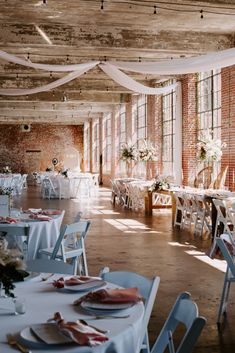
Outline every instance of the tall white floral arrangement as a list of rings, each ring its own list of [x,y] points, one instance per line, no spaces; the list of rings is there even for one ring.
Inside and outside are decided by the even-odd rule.
[[[221,143],[223,142],[219,139],[213,138],[211,134],[212,133],[207,132],[203,137],[197,144],[198,154],[198,159],[201,161],[207,161],[209,162],[218,161],[221,159],[223,152],[222,154],[222,149],[226,147],[226,143]]]
[[[120,158],[122,161],[131,162],[133,159],[133,161],[137,161],[138,159],[138,150],[132,145],[127,144],[123,144],[121,148],[120,154]]]
[[[154,147],[153,147],[151,143],[146,140],[143,140],[143,145],[140,149],[139,147],[138,154],[139,160],[142,161],[146,162],[149,161],[156,161],[158,160],[157,155],[157,149]]]

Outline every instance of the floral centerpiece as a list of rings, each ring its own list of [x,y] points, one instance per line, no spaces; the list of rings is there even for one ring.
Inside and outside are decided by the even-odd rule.
[[[168,177],[163,177],[157,176],[153,184],[150,186],[149,191],[167,190],[171,189],[170,188],[170,185]]]
[[[123,161],[129,162],[130,163],[133,159],[133,161],[137,161],[138,159],[138,152],[136,148],[133,145],[123,144],[121,149],[120,158]]]
[[[151,161],[157,161],[157,152],[156,148],[153,147],[152,144],[145,140],[144,139],[144,143],[143,147],[138,150],[138,156],[139,160],[144,162]]]
[[[13,289],[14,291],[15,286],[13,282],[16,281],[22,281],[28,274],[25,270],[25,265],[23,261],[19,256],[19,252],[15,250],[7,248],[8,244],[4,237],[0,238],[0,285],[3,289],[5,291],[5,295],[14,298],[14,294]]]
[[[2,167],[4,168],[2,169],[4,174],[8,174],[12,173],[12,172],[9,166],[4,166],[6,167]]]
[[[219,139],[213,138],[211,134],[209,132],[205,134],[205,136],[197,143],[198,153],[198,159],[201,161],[206,161],[211,162],[220,160],[222,156],[222,149],[226,147],[226,143],[221,143],[223,142]]]

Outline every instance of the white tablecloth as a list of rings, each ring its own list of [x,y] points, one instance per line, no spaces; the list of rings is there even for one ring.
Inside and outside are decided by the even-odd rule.
[[[21,178],[21,174],[0,174],[0,187],[9,187],[11,186],[13,177],[16,177],[20,179]]]
[[[50,221],[43,221],[31,220],[29,219],[25,222],[17,223],[21,225],[24,224],[28,224],[30,227],[29,237],[28,244],[28,254],[27,259],[31,259],[40,258],[39,250],[44,248],[53,247],[55,244],[60,232],[60,228],[63,218],[65,212],[63,210],[61,214],[62,215],[50,216],[54,219]],[[16,236],[12,241],[12,237],[8,236],[7,240],[9,243],[9,247],[15,246],[14,245],[15,240],[21,249],[22,247],[22,237]],[[3,226],[14,226],[17,224],[10,224],[8,225],[4,224]],[[26,218],[27,214],[20,216]],[[0,230],[1,232],[1,223],[0,225]]]
[[[25,282],[17,284],[15,294],[19,297],[25,297],[27,309],[25,314],[16,316],[12,314],[7,309],[7,305],[10,309],[11,304],[9,299],[3,299],[0,303],[0,320],[5,322],[1,325],[0,336],[0,352],[5,353],[13,353],[16,349],[9,347],[6,343],[6,334],[10,332],[14,334],[33,324],[44,323],[53,316],[54,312],[60,311],[65,320],[74,321],[81,318],[89,321],[89,316],[81,312],[79,308],[72,305],[73,301],[80,296],[78,293],[70,293],[60,292],[51,286],[48,282]],[[138,345],[144,311],[144,306],[142,302],[128,310],[129,317],[124,319],[113,319],[111,318],[99,320],[92,320],[90,323],[102,329],[111,330],[107,335],[110,339],[105,343],[96,347],[80,347],[76,345],[61,348],[51,349],[32,349],[32,352],[43,353],[55,353],[59,352],[70,353],[136,353]],[[6,304],[4,308],[1,307],[4,300]]]

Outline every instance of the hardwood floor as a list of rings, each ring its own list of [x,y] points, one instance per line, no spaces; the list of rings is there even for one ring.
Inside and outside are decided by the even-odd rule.
[[[82,217],[92,219],[92,226],[87,238],[86,246],[88,259],[89,273],[96,276],[102,266],[109,266],[111,270],[126,270],[138,272],[149,277],[157,275],[161,278],[160,285],[149,327],[151,344],[159,332],[178,294],[183,291],[187,291],[191,293],[193,299],[198,303],[200,315],[207,317],[207,324],[203,331],[195,349],[194,353],[224,353],[233,352],[235,348],[235,337],[234,333],[235,317],[235,293],[232,285],[231,290],[227,324],[222,332],[218,332],[216,322],[216,316],[223,283],[224,273],[205,262],[210,259],[203,253],[210,247],[210,240],[202,240],[185,231],[184,232],[171,228],[171,210],[154,210],[153,215],[147,217],[143,214],[124,209],[119,206],[113,207],[110,202],[110,189],[102,188],[93,193],[90,199],[86,197],[72,200],[43,200],[40,196],[40,187],[31,185],[22,195],[14,200],[14,206],[27,207],[57,208],[66,210],[64,221],[66,223],[72,222],[78,212],[83,211]]]

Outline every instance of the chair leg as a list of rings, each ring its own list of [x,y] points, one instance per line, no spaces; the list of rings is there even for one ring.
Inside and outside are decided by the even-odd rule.
[[[222,315],[226,312],[226,308],[228,299],[230,286],[230,282],[228,280],[228,272],[229,270],[227,269],[225,276],[224,284],[221,297],[218,313],[217,318],[217,324],[219,324],[221,320],[221,315]]]
[[[141,351],[144,353],[144,352],[146,353],[150,353],[150,351],[149,340],[148,333],[147,330],[142,344]]]

